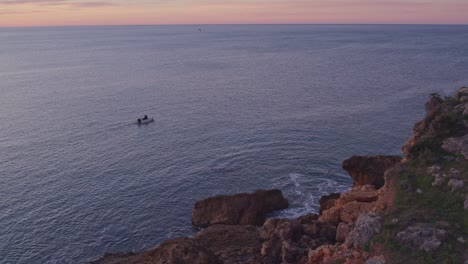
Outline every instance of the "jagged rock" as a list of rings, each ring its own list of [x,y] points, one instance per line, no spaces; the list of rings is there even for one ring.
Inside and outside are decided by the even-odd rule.
[[[354,186],[371,185],[375,186],[375,188],[380,188],[385,184],[384,175],[385,171],[390,168],[397,164],[401,162],[401,157],[397,156],[384,156],[380,155],[378,156],[354,156],[349,159],[345,160],[342,167],[350,174],[354,181]]]
[[[226,264],[243,263],[258,263],[261,259],[260,251],[262,244],[260,238],[259,232],[256,226],[242,225],[235,226],[233,225],[214,225],[197,233],[193,239],[201,246],[212,252]]]
[[[341,222],[340,221],[340,217],[342,209],[342,206],[335,206],[327,210],[324,210],[320,216],[319,215],[319,219],[323,221],[327,221],[337,223]]]
[[[368,203],[376,201],[378,198],[378,194],[375,189],[374,186],[370,185],[366,185],[362,186],[353,188],[351,192],[346,192],[341,194],[340,199],[341,200],[345,202],[352,202],[352,201]]]
[[[455,138],[449,138],[443,141],[442,148],[446,151],[452,154],[457,154],[455,155],[461,154],[466,158],[464,159],[468,159],[468,134],[464,135],[466,136]]]
[[[396,238],[400,243],[409,248],[416,250],[427,251],[425,252],[436,250],[442,243],[446,237],[446,231],[442,229],[437,229],[431,226],[426,224],[421,224],[420,223],[412,225],[403,231],[397,234]]]
[[[373,257],[369,259],[364,263],[366,264],[384,264],[386,263],[385,258],[384,256],[375,256],[377,257]]]
[[[464,184],[463,180],[453,179],[452,179],[448,182],[448,186],[451,187],[452,192],[458,189],[463,187],[464,185]]]
[[[363,213],[368,212],[370,212],[372,207],[374,205],[370,203],[353,201],[344,205],[340,215],[340,220],[347,223],[351,223],[355,222],[358,217]]]
[[[329,209],[335,205],[335,201],[340,197],[340,193],[330,193],[332,194],[322,196],[319,201],[320,207],[320,214],[325,210]]]
[[[350,191],[342,193],[339,198],[335,200],[334,205],[330,208],[322,211],[319,219],[323,221],[328,221],[337,223],[342,222],[350,223],[354,222],[359,215],[364,212],[379,211],[384,209],[384,203],[378,203],[377,201],[380,197],[385,197],[378,194],[383,194],[386,188],[382,188],[376,191],[373,185],[354,186]]]
[[[212,252],[201,246],[194,240],[189,238],[177,238],[177,239],[166,241],[155,248],[146,252],[139,254],[132,253],[122,254],[106,254],[103,258],[90,263],[97,264],[152,264],[156,263],[161,264],[222,264],[223,262],[216,256]]]
[[[353,224],[350,224],[342,222],[343,223],[339,223],[336,233],[336,241],[339,242],[345,242],[349,235],[354,226]]]
[[[457,100],[461,101],[462,96],[463,97],[468,96],[468,87],[463,87],[459,89],[456,94],[455,97]]]
[[[319,263],[323,263],[331,259],[335,250],[336,250],[336,246],[328,245],[324,245],[309,251],[308,256],[308,263],[312,264]]]
[[[364,213],[359,216],[356,221],[353,230],[349,234],[347,239],[345,243],[348,247],[351,246],[355,248],[359,248],[365,246],[375,234],[379,232],[382,227],[381,222],[381,218],[374,214],[366,214]]]
[[[269,190],[265,191],[261,190],[251,194],[243,193],[230,196],[222,195],[213,197],[196,202],[192,214],[192,221],[195,226],[205,227],[216,224],[241,225],[262,225],[265,220],[265,215],[270,212],[287,208],[289,202],[285,199],[280,190]]]
[[[433,96],[426,104],[426,108],[427,114],[423,120],[415,124],[413,129],[413,133],[409,140],[405,143],[402,149],[405,159],[406,160],[413,156],[413,148],[423,141],[427,139],[434,139],[442,126],[441,121],[439,115],[441,111],[443,101],[439,98]]]
[[[331,244],[335,243],[336,231],[336,225],[328,222],[317,221],[317,215],[310,214],[293,220],[287,219],[270,219],[265,222],[260,232],[260,236],[263,241],[261,252],[265,263],[299,263],[300,260],[306,257],[309,249],[313,249],[325,243]]]

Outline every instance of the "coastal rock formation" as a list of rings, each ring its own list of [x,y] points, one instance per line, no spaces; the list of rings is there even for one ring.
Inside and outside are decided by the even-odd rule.
[[[462,137],[457,137],[449,138],[443,141],[442,148],[446,151],[452,154],[458,155],[461,154],[465,157],[464,158],[468,160],[468,134]]]
[[[192,221],[194,225],[201,227],[205,227],[216,224],[239,225],[255,225],[259,226],[264,223],[266,214],[277,210],[286,209],[288,206],[288,202],[284,197],[280,190],[261,190],[251,194],[243,193],[230,196],[222,195],[213,197],[196,202],[192,214]]]
[[[418,223],[413,225],[402,231],[397,234],[396,239],[400,241],[403,245],[407,247],[415,250],[428,251],[432,251],[437,249],[441,245],[443,240],[445,240],[447,233],[444,229],[437,229],[432,226],[425,224]]]
[[[260,253],[262,244],[260,238],[260,232],[256,226],[242,225],[214,225],[197,233],[193,239],[201,246],[212,252],[226,264],[243,263],[248,264],[261,263],[261,257]]]
[[[223,262],[215,255],[212,252],[201,246],[194,240],[189,238],[177,238],[177,239],[166,241],[155,248],[146,252],[139,254],[132,253],[122,254],[109,254],[98,260],[91,263],[95,264],[119,264],[123,263],[130,264],[203,264],[223,264]]]
[[[252,194],[240,194],[229,196],[216,196],[195,203],[192,218],[195,225],[207,228],[200,231],[192,238],[181,238],[165,242],[154,249],[143,253],[108,254],[94,263],[141,263],[176,264],[180,263],[273,264],[323,264],[327,263],[366,264],[407,263],[408,257],[406,249],[422,251],[420,255],[442,248],[443,243],[452,243],[443,250],[450,250],[451,263],[462,263],[467,261],[463,248],[453,243],[466,243],[461,235],[463,231],[463,214],[468,208],[468,198],[466,191],[468,168],[465,158],[455,155],[464,154],[463,141],[467,136],[466,117],[461,116],[468,98],[468,88],[462,88],[455,98],[444,98],[434,95],[426,105],[428,113],[422,122],[416,124],[413,135],[403,148],[405,155],[405,163],[398,156],[355,156],[343,162],[343,166],[354,180],[354,187],[346,192],[327,195],[320,199],[320,215],[310,214],[294,219],[282,219],[272,218],[265,221],[265,213],[286,208],[288,203],[279,190],[259,191]],[[404,247],[388,248],[380,241],[392,241]],[[446,252],[440,254],[436,253],[430,255],[440,263],[445,262],[440,257],[449,256]],[[431,219],[439,219],[434,224]]]
[[[386,196],[382,195],[386,192],[386,189],[382,189],[376,190],[373,185],[365,185],[363,186],[358,186],[351,189],[350,191],[342,193],[338,199],[336,199],[333,206],[324,210],[318,218],[322,221],[327,221],[337,223],[341,222],[350,223],[355,222],[359,215],[364,212],[376,212],[385,209],[385,201],[378,201]]]
[[[437,135],[437,131],[441,126],[441,120],[438,114],[441,110],[443,101],[440,97],[434,96],[425,104],[427,113],[425,117],[422,121],[416,123],[413,129],[413,133],[410,138],[402,148],[405,159],[408,159],[412,157],[413,149],[419,144],[423,142],[428,139],[435,138]]]
[[[336,200],[340,197],[340,193],[333,193],[331,194],[322,196],[319,201],[320,207],[319,213],[321,214],[323,211],[332,208],[335,204]]]
[[[307,259],[307,254],[310,249],[314,249],[323,244],[335,244],[336,225],[332,223],[319,221],[317,215],[313,214],[309,214],[295,219],[269,219],[263,226],[260,232],[260,236],[263,242],[261,252],[263,259],[263,263],[298,263]]]
[[[384,176],[385,171],[392,167],[396,164],[400,163],[402,157],[396,156],[384,156],[381,155],[377,156],[354,156],[344,161],[342,167],[350,174],[354,181],[354,186],[371,185],[375,186],[377,189],[382,187],[385,183]]]
[[[349,247],[360,248],[367,244],[374,235],[379,232],[382,227],[381,223],[381,218],[374,214],[362,213],[357,219],[355,223],[354,227],[347,237],[345,241],[345,245]]]

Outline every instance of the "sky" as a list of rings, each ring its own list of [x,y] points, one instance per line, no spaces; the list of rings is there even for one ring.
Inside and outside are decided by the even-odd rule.
[[[0,0],[0,27],[23,26],[101,25],[178,24],[468,24],[468,0],[217,0],[78,0]]]

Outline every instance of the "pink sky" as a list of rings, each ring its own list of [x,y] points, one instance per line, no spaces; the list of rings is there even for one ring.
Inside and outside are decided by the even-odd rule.
[[[61,25],[102,25],[167,24],[250,24],[289,23],[370,24],[468,24],[468,0],[294,0],[228,0],[224,1],[208,0],[135,0],[131,1],[117,0],[0,0],[0,26],[38,26]]]

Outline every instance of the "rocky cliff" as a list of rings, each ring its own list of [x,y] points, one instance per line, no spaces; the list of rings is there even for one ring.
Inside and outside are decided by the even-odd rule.
[[[443,98],[436,94],[432,95],[426,106],[427,113],[424,119],[415,125],[413,135],[403,147],[403,159],[395,156],[355,156],[343,162],[343,168],[348,171],[354,182],[353,188],[347,192],[327,195],[320,199],[320,215],[310,214],[294,219],[265,219],[266,213],[288,207],[288,203],[279,190],[261,191],[255,193],[213,197],[197,202],[194,207],[192,220],[195,225],[205,228],[193,237],[166,241],[148,252],[121,254],[108,254],[94,263],[243,263],[282,263],[286,264],[345,263],[381,264],[386,263],[467,263],[466,232],[468,228],[468,202],[466,182],[468,177],[468,88],[461,88],[454,97]]]

